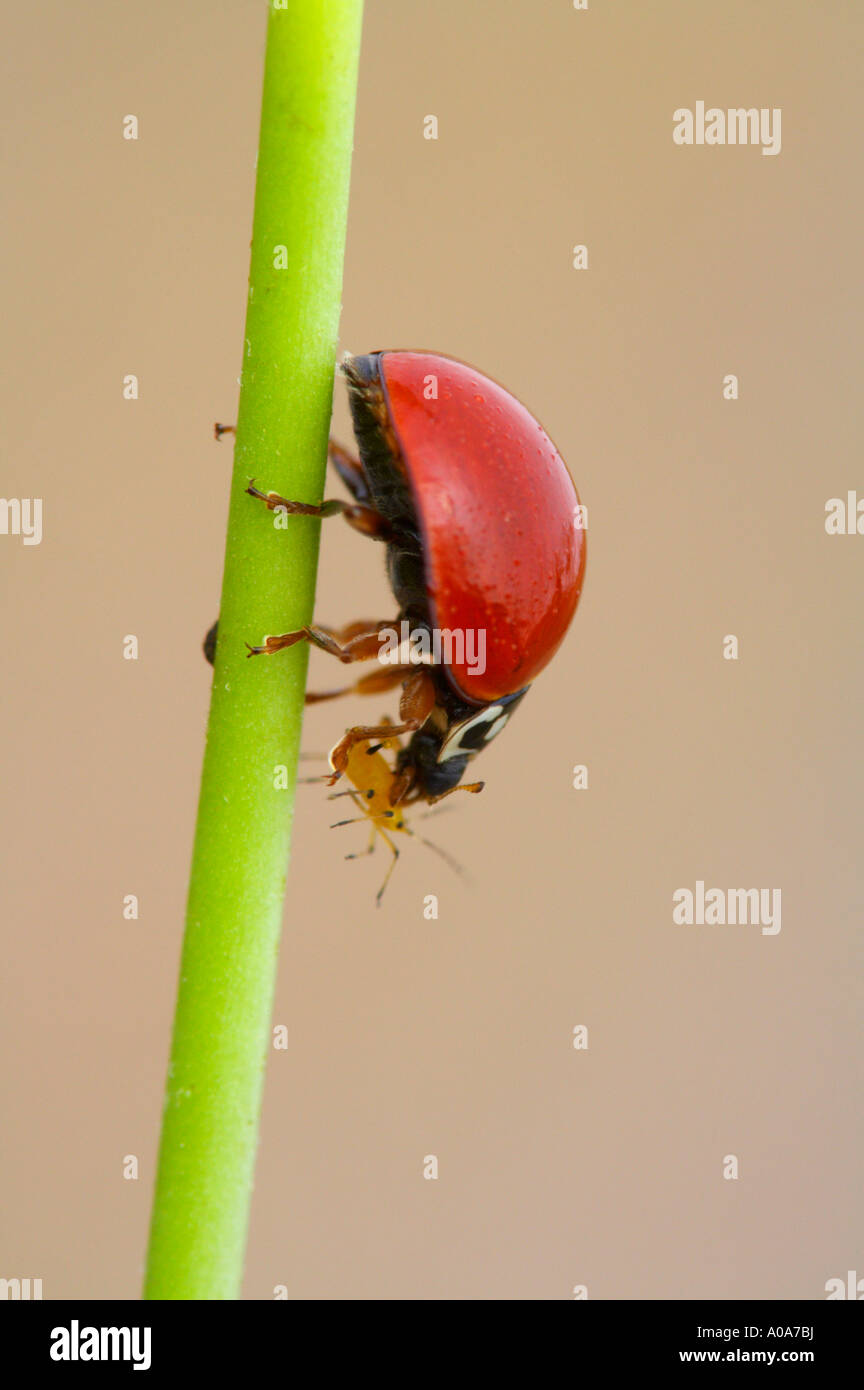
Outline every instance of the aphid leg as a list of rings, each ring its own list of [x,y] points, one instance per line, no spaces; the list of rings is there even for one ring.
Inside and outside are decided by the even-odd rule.
[[[434,679],[428,669],[414,669],[404,680],[399,712],[402,723],[396,724],[386,723],[373,726],[356,726],[347,730],[343,737],[330,753],[330,761],[333,771],[331,785],[335,783],[346,769],[350,751],[354,744],[365,739],[387,739],[402,734],[413,733],[423,725],[435,707],[436,693]]]
[[[345,855],[345,860],[353,860],[368,856],[374,852],[377,832],[376,828],[373,823],[371,828],[370,843],[364,851],[350,853]]]
[[[387,887],[399,856],[400,851],[383,829],[377,827],[379,833],[392,852],[393,857],[383,881],[376,895],[376,906],[380,907],[382,897]]]
[[[365,815],[347,818],[330,824],[330,828],[341,828],[349,825],[362,823],[368,819]],[[348,855],[348,858],[355,856]],[[354,793],[349,794],[353,796]]]
[[[331,823],[330,828],[338,828],[365,821],[369,818],[367,814],[356,817],[352,817]],[[386,810],[372,817],[375,826],[383,833],[379,823],[381,819],[395,817],[395,810]],[[353,790],[345,793],[330,794],[327,799],[335,799],[342,795],[348,795],[355,799],[357,806],[362,805],[360,794]]]
[[[399,850],[390,837],[380,826],[373,825],[369,845],[364,851],[347,854],[344,858],[351,860],[367,856],[374,852],[376,843],[376,837],[379,833],[390,850],[393,856],[388,870],[376,896],[376,906],[380,906],[381,899],[390,879],[399,856]]]

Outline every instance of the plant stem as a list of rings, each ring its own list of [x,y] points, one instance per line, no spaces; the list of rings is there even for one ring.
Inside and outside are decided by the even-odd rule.
[[[323,487],[339,318],[362,0],[270,0],[245,341],[218,639],[144,1294],[149,1299],[229,1299],[239,1297],[288,858],[307,663],[306,643],[273,657],[246,658],[245,643],[311,621],[321,521],[304,516],[280,517],[244,493],[251,475],[266,489],[303,501],[320,501]]]

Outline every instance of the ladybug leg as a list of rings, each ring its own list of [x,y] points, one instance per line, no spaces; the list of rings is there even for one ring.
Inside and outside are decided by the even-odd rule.
[[[371,501],[371,491],[365,469],[361,461],[334,440],[330,439],[328,443],[328,459],[352,494],[356,502],[365,504]],[[236,435],[236,426],[215,422],[213,427],[215,440],[219,443],[225,434]]]
[[[370,673],[350,685],[329,691],[319,692],[307,692],[305,698],[306,704],[312,704],[336,698],[350,693],[361,694],[376,694],[388,691],[402,683],[408,673],[414,669],[406,665],[397,666]]]
[[[251,478],[246,490],[247,494],[264,502],[269,510],[282,510],[292,514],[307,515],[321,517],[333,515],[352,505],[339,499],[328,499],[319,504],[306,503],[288,499],[272,491],[265,493],[255,486],[255,479]]]
[[[329,784],[334,785],[346,769],[351,748],[357,742],[367,739],[386,739],[396,737],[401,734],[413,733],[423,725],[435,706],[436,692],[434,680],[429,670],[415,670],[404,679],[402,695],[400,701],[400,718],[402,722],[398,724],[384,723],[373,726],[356,726],[348,729],[343,737],[330,753],[330,762],[333,769]]]
[[[248,655],[270,654],[283,649],[289,648],[304,639],[345,663],[371,659],[379,655],[381,651],[381,633],[395,628],[393,620],[382,620],[376,623],[355,623],[341,630],[334,631],[318,625],[306,625],[300,629],[289,633],[267,636],[261,646],[254,646],[247,643]],[[345,637],[357,628],[361,630],[354,635]]]
[[[370,507],[357,504],[349,504],[341,503],[340,508],[344,519],[356,530],[361,534],[373,539],[386,543],[393,539],[394,534],[392,526],[382,514]]]
[[[268,509],[274,511],[280,510],[292,514],[313,516],[323,518],[340,514],[358,531],[375,539],[386,541],[392,538],[392,529],[388,521],[378,512],[370,507],[336,498],[326,499],[319,504],[306,503],[285,498],[273,492],[264,493],[254,485],[255,480],[251,479],[245,491],[252,497],[264,501]]]
[[[431,714],[436,702],[436,687],[434,677],[429,668],[413,669],[412,674],[405,679],[399,709],[400,719],[407,724],[412,724],[411,731],[421,726]],[[392,729],[393,735],[407,730],[400,730],[395,724]]]
[[[395,626],[392,620],[383,620],[373,624],[351,624],[347,628],[334,632],[327,628],[315,625],[307,626],[305,630],[310,641],[322,650],[336,657],[342,662],[347,664],[353,662],[373,659],[380,656],[382,648],[382,634],[393,631]]]
[[[439,795],[426,798],[429,805],[431,806],[436,804],[455,792],[463,791],[476,794],[483,790],[485,782],[479,781],[468,784],[462,784],[451,788]]]
[[[304,629],[291,633],[265,639],[265,645],[249,648],[249,655],[268,654],[293,645],[304,636],[324,650],[339,656],[343,662],[371,659],[380,653],[379,633],[393,624],[389,621],[361,620],[334,631],[323,627]],[[400,684],[416,667],[404,664],[396,664],[371,673],[351,684],[331,691],[306,693],[306,703],[310,704],[335,698],[348,693],[371,694],[386,692]],[[204,656],[210,664],[214,664],[219,625],[217,620],[206,634],[203,645]],[[374,636],[374,648],[371,640]]]
[[[368,752],[373,753],[382,748],[397,750],[402,748],[402,740],[394,732],[396,726],[394,720],[386,713],[380,721],[380,725],[389,731],[388,737],[382,737],[380,743],[370,746]],[[406,677],[417,669],[407,665],[396,669],[400,671],[403,684]],[[395,785],[396,778],[390,786]],[[391,805],[395,804],[391,798]]]
[[[371,492],[363,463],[347,451],[335,441],[331,439],[328,444],[328,459],[357,502],[364,504],[371,502]]]
[[[390,789],[390,804],[394,807],[404,800],[413,787],[415,780],[414,770],[410,766],[394,776]]]
[[[218,633],[218,618],[208,631],[204,639],[203,646],[203,652],[207,661],[213,666],[215,663],[215,656]]]

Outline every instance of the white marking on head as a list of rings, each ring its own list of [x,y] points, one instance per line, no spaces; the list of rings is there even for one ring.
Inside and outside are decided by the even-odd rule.
[[[482,709],[468,719],[452,727],[449,731],[438,754],[437,761],[440,764],[456,757],[473,757],[483,749],[503,728],[509,720],[510,712],[498,703]]]

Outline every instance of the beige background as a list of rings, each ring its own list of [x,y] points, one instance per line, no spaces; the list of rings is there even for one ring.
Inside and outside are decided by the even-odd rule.
[[[864,27],[857,3],[606,3],[371,0],[365,25],[342,325],[344,347],[431,346],[465,358],[507,384],[536,411],[568,460],[591,517],[587,587],[568,642],[482,765],[487,791],[421,826],[470,868],[464,882],[421,845],[408,847],[380,912],[373,900],[386,861],[343,862],[366,838],[360,827],[330,832],[333,810],[317,787],[301,788],[274,1019],[289,1025],[290,1051],[270,1055],[244,1296],[267,1299],[278,1282],[299,1298],[566,1299],[583,1282],[592,1298],[822,1298],[826,1279],[863,1266],[860,1192],[862,538],[825,536],[824,501],[863,484],[858,426],[861,232],[855,73]],[[211,442],[210,422],[233,418],[241,347],[264,23],[260,3],[63,6],[16,6],[4,52],[5,198],[9,212],[2,494],[45,498],[42,546],[0,537],[5,596],[3,1072],[3,1276],[42,1277],[45,1297],[138,1297],[210,678],[198,649],[218,597],[231,447]],[[326,622],[389,611],[380,553],[335,521],[325,532],[317,615]],[[782,107],[783,153],[673,146],[672,110],[706,104]],[[671,893],[700,879],[720,887],[781,887],[783,929],[673,927]],[[304,745],[323,750],[354,716],[390,708],[385,700],[311,710]],[[740,375],[740,401],[721,399],[724,373]],[[122,896],[140,895],[140,921],[123,922]],[[588,243],[590,270],[570,269],[575,242]],[[120,659],[125,633],[140,638],[138,664]],[[124,114],[140,116],[139,142],[120,138]],[[575,762],[589,765],[590,790],[571,790]],[[440,920],[423,920],[423,895],[440,894]],[[140,1181],[122,1180],[123,1155],[139,1155]],[[724,634],[738,634],[740,661],[721,659]],[[127,372],[141,377],[139,402],[120,396]],[[439,1182],[421,1179],[426,1153],[440,1158]],[[437,144],[420,135],[426,113],[441,121]],[[570,1047],[577,1023],[591,1030],[587,1053]],[[326,657],[313,657],[313,683],[332,680]],[[722,1159],[737,1154],[741,1179],[723,1181]],[[339,386],[335,422],[344,439],[348,412]]]

